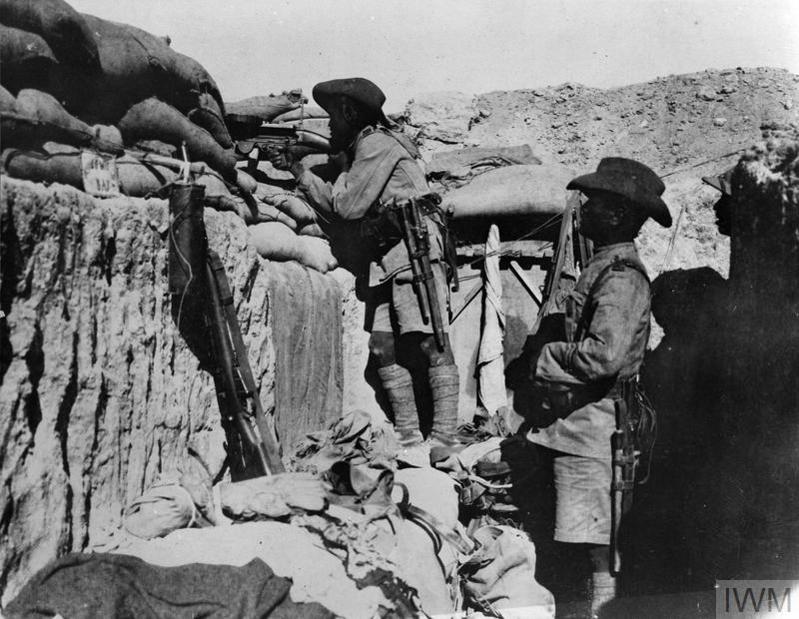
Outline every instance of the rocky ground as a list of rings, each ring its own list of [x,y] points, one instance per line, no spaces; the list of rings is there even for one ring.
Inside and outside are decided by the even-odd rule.
[[[543,162],[559,162],[579,173],[593,170],[603,156],[623,156],[639,159],[661,175],[667,187],[664,197],[669,205],[677,225],[666,231],[650,221],[640,238],[642,254],[653,275],[668,269],[710,265],[726,277],[729,258],[729,242],[717,233],[711,204],[715,201],[715,192],[701,183],[700,177],[732,167],[741,151],[761,139],[761,125],[799,121],[799,77],[784,70],[769,68],[734,68],[658,78],[650,82],[606,90],[571,83],[510,92],[500,91],[473,96],[461,93],[438,93],[418,97],[408,103],[403,119],[427,153],[467,146],[502,146],[529,143]],[[668,249],[674,235],[674,246]]]

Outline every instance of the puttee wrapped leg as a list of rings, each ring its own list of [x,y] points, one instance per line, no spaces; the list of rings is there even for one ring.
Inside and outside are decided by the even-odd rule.
[[[397,364],[385,366],[377,369],[383,387],[387,395],[394,417],[394,427],[396,431],[401,445],[405,447],[422,443],[423,439],[419,426],[419,419],[415,399],[411,374],[407,369]]]
[[[448,447],[457,446],[456,431],[458,416],[459,384],[459,375],[457,366],[452,364],[429,367],[429,377],[433,403],[434,414],[431,435],[432,442]]]

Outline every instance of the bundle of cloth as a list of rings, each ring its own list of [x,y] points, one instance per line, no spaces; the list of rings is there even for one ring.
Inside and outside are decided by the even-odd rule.
[[[459,520],[464,484],[451,474],[428,466],[418,467],[403,461],[391,423],[356,409],[296,443],[285,473],[239,481],[213,481],[200,461],[191,457],[177,470],[163,473],[124,511],[123,528],[106,551],[123,557],[122,561],[144,560],[146,566],[172,569],[194,563],[244,567],[261,560],[278,576],[292,579],[291,600],[300,603],[318,603],[338,616],[352,617],[441,615],[449,617],[462,610],[493,612],[490,616],[554,618],[553,596],[535,581],[535,548],[523,532],[494,524],[467,530]],[[465,468],[496,450],[496,443],[489,441],[458,461]],[[62,565],[57,562],[42,572],[50,573]]]

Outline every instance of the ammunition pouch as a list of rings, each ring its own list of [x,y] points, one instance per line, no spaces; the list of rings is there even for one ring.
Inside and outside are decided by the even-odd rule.
[[[546,427],[559,418],[565,418],[573,412],[592,402],[595,402],[607,397],[613,397],[615,387],[613,382],[603,382],[590,385],[577,385],[535,380],[533,384],[532,394],[535,419],[528,420],[538,427]]]
[[[402,204],[395,201],[380,203],[359,221],[359,237],[374,256],[382,256],[392,247],[404,240],[404,232],[398,210]],[[449,225],[450,216],[440,207],[441,199],[439,195],[434,193],[429,193],[414,199],[420,212],[429,220],[437,226],[442,236],[444,251],[444,261],[447,267],[448,281],[453,281],[453,290],[458,290],[457,263],[455,240]]]
[[[360,220],[358,229],[360,238],[374,254],[382,255],[392,247],[403,240],[403,230],[393,202],[379,204]]]

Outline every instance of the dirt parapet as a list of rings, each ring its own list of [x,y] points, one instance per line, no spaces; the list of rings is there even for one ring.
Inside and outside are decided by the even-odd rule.
[[[62,553],[100,547],[110,542],[121,521],[122,510],[163,472],[178,468],[190,458],[200,458],[214,478],[223,471],[224,441],[213,382],[201,367],[174,324],[168,285],[167,202],[124,197],[100,200],[65,185],[45,186],[4,177],[1,181],[0,293],[2,358],[0,394],[0,587],[7,602],[32,573]],[[246,226],[236,215],[204,210],[209,243],[225,264],[250,362],[266,410],[278,410],[277,425],[286,443],[340,415],[341,395],[340,335],[331,331],[318,356],[313,374],[316,398],[300,412],[291,409],[292,392],[280,398],[276,388],[276,357],[292,355],[298,342],[304,344],[301,327],[286,328],[271,309],[275,295],[298,294],[297,316],[309,317],[318,326],[341,317],[340,291],[335,280],[294,264],[268,263],[247,246]],[[312,307],[303,305],[309,296],[323,300]],[[282,334],[276,351],[273,329]]]

